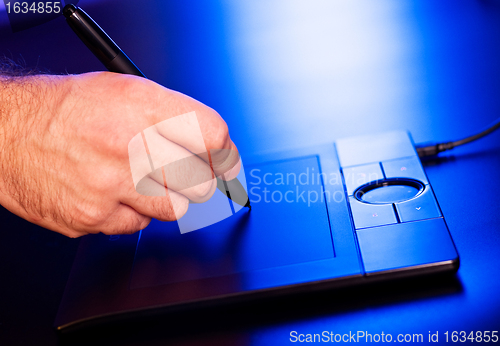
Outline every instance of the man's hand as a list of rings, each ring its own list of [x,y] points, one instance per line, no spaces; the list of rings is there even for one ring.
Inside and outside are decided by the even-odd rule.
[[[223,175],[226,180],[236,177],[240,168],[238,152],[229,136],[226,124],[215,111],[193,99],[142,78],[104,72],[69,76],[37,76],[0,79],[0,205],[29,221],[71,237],[76,237],[90,233],[121,234],[135,232],[147,226],[152,218],[167,221],[175,220],[186,213],[190,200],[199,203],[208,200],[214,193],[216,186],[214,175]],[[165,148],[165,153],[173,159],[192,153],[197,154],[188,164],[176,165],[167,182],[167,197],[144,196],[136,191],[129,162],[129,143],[138,134],[156,124],[193,111],[195,112],[205,147],[190,137],[190,124],[181,125],[177,128],[166,126],[155,128],[147,142],[154,141],[156,148]],[[151,184],[162,184],[162,179],[151,174]],[[197,176],[195,185],[188,183],[192,176]],[[212,155],[206,155],[207,149]]]

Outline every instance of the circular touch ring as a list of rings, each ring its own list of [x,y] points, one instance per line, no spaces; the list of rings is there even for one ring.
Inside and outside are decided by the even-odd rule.
[[[391,178],[389,179],[377,180],[359,187],[354,193],[354,197],[361,202],[372,204],[388,204],[406,201],[419,195],[425,190],[425,185],[419,181],[413,179],[403,178]]]

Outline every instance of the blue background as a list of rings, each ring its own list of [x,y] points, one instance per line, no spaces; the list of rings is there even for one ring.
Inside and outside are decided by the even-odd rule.
[[[332,142],[337,138],[391,130],[408,129],[416,142],[451,140],[469,135],[494,121],[500,114],[500,1],[493,0],[265,1],[82,1],[78,3],[99,23],[150,79],[196,98],[219,112],[227,122],[233,139],[243,156]],[[461,266],[456,277],[421,279],[339,291],[317,293],[234,309],[228,308],[157,323],[157,329],[118,330],[105,337],[90,339],[104,344],[271,345],[287,344],[292,330],[302,333],[320,333],[324,330],[345,333],[361,330],[373,333],[422,333],[426,341],[429,333],[450,331],[500,330],[500,219],[500,136],[499,132],[443,156],[442,160],[426,162],[425,168],[461,257]],[[51,327],[78,242],[39,228],[2,210],[0,240],[0,345],[78,343],[82,340],[58,340]],[[33,67],[48,69],[54,73],[79,73],[104,69],[60,17],[51,22],[13,34],[3,27],[0,39],[0,53]]]

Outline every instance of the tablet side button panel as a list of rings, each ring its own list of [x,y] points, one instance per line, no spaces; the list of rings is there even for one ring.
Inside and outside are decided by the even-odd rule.
[[[450,236],[445,223],[442,218],[428,220],[404,223],[358,230],[357,235],[363,262],[367,275],[373,274],[379,272],[452,260],[456,260],[458,255]]]

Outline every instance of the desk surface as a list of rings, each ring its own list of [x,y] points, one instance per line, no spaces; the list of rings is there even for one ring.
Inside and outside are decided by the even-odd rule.
[[[244,157],[251,154],[330,142],[341,137],[401,129],[408,129],[416,142],[461,138],[489,124],[500,115],[500,2],[492,0],[402,1],[245,1],[216,3],[189,1],[82,1],[78,2],[104,28],[150,79],[191,96],[216,109],[228,123],[232,137]],[[440,331],[439,340],[444,341],[444,332],[500,330],[500,228],[499,224],[500,198],[500,136],[499,132],[472,144],[455,150],[437,162],[428,162],[425,167],[461,257],[461,267],[456,277],[415,280],[337,292],[324,292],[248,306],[210,310],[195,316],[180,316],[178,321],[158,320],[153,327],[118,330],[102,338],[86,336],[107,345],[207,344],[277,345],[289,342],[290,332],[320,333],[326,330],[341,334],[360,331],[372,333],[422,334],[427,341],[429,332]],[[52,325],[77,246],[79,241],[44,230],[2,210],[0,241],[0,344],[83,344],[83,340],[57,340]],[[77,73],[104,69],[60,18],[40,26],[0,37],[0,53],[18,60],[22,58],[28,67],[46,68],[55,73]],[[108,15],[110,6],[118,6],[113,16]]]

